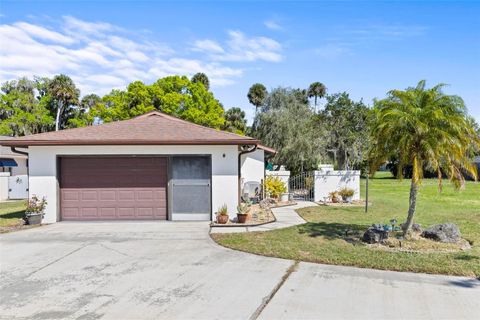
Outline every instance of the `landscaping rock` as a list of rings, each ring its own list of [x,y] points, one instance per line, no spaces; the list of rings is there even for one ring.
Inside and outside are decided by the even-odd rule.
[[[443,224],[437,224],[430,227],[422,232],[421,236],[428,239],[433,239],[431,240],[447,243],[454,243],[458,242],[461,238],[460,230],[456,224],[450,223],[445,223]]]
[[[415,232],[421,233],[424,230],[422,229],[420,224],[414,223],[412,226],[412,230]]]
[[[265,199],[264,199],[259,202],[260,208],[264,209],[268,209],[269,208],[273,205],[275,205],[275,200],[273,199],[267,198]]]
[[[367,229],[363,236],[362,241],[370,244],[379,243],[387,239],[388,239],[388,232],[383,230],[384,229],[377,228],[373,226]]]

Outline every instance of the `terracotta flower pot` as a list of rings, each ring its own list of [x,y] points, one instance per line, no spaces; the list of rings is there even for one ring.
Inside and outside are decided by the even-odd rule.
[[[217,215],[217,223],[222,224],[226,224],[228,221],[229,220],[229,216],[227,215]]]
[[[237,213],[237,219],[238,223],[246,223],[248,216],[248,214],[241,214]]]

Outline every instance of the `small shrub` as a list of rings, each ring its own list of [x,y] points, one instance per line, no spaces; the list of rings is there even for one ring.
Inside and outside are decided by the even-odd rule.
[[[273,176],[267,176],[264,183],[266,193],[268,193],[271,197],[275,198],[279,198],[281,194],[286,192],[287,188],[285,184],[279,177]]]
[[[248,214],[250,208],[250,204],[248,203],[241,203],[241,204],[237,206],[237,210],[238,214]]]
[[[348,198],[353,196],[355,191],[354,190],[350,188],[344,187],[338,191],[338,194],[344,199]]]
[[[331,202],[335,203],[339,201],[339,195],[337,191],[333,191],[329,193],[329,197],[331,201]]]
[[[218,215],[223,215],[221,216],[228,215],[228,212],[227,205],[225,204],[220,207],[219,208],[217,212]]]

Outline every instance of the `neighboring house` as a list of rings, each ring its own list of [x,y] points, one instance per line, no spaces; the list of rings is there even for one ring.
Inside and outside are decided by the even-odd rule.
[[[20,149],[19,151],[24,153],[16,153],[12,152],[10,147],[0,145],[0,201],[10,199],[23,199],[28,197],[28,158],[25,153],[26,149]],[[6,136],[0,136],[0,140],[9,140],[14,138]]]
[[[241,181],[250,180],[261,181],[264,177],[264,153],[273,151],[259,145],[259,141],[252,138],[201,126],[155,111],[132,119],[99,125],[39,134],[1,141],[0,143],[8,146],[28,148],[29,164],[30,195],[45,196],[48,202],[43,222],[51,223],[64,220],[123,220],[127,219],[150,220],[214,220],[216,208],[226,204],[231,218],[235,216],[241,190]]]
[[[28,174],[28,158],[26,155],[12,152],[10,147],[0,145],[0,172],[8,172],[12,175],[24,175]],[[7,136],[0,136],[0,140],[10,140],[15,138]],[[26,149],[20,149],[21,151],[26,152]]]

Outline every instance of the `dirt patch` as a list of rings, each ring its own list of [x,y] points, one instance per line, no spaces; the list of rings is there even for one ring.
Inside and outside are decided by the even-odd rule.
[[[350,203],[346,202],[340,202],[336,203],[330,202],[321,202],[323,201],[315,202],[319,205],[337,207],[354,207],[365,206],[365,201],[363,200],[355,200]],[[370,205],[371,205],[370,201],[369,204]]]
[[[25,225],[23,219],[19,219],[18,223],[13,224],[6,226],[0,226],[0,234],[23,230],[28,229],[35,228],[40,226],[42,225]]]
[[[215,222],[212,222],[212,226],[218,227],[227,226],[253,226],[273,222],[276,220],[274,214],[270,208],[261,208],[259,204],[251,205],[248,215],[249,215],[246,223],[237,223],[234,221],[229,220],[226,224],[219,224]]]

